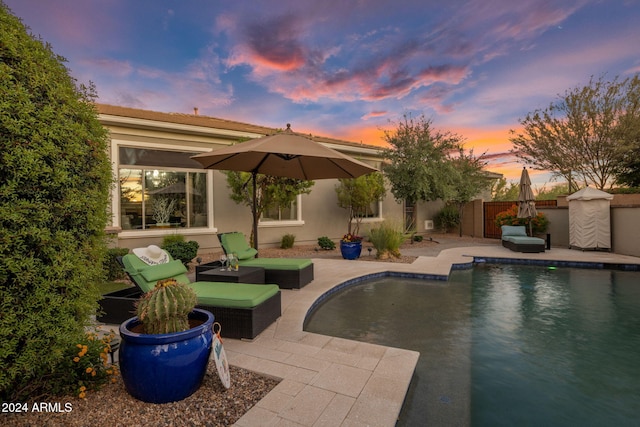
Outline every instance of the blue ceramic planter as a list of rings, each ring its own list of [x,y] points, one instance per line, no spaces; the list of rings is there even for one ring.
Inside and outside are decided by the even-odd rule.
[[[340,241],[340,247],[341,253],[344,259],[353,260],[359,258],[361,253],[362,247],[362,242],[346,242]]]
[[[195,392],[200,386],[204,377],[212,347],[213,336],[212,327],[215,318],[209,311],[195,309],[188,317],[205,322],[187,331],[170,334],[144,334],[132,332],[131,329],[140,323],[137,317],[131,318],[120,325],[121,344],[119,350],[119,361],[121,374],[127,391],[135,398],[149,403],[164,403],[182,400]]]

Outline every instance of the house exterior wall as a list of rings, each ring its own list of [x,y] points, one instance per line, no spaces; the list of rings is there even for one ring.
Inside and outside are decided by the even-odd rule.
[[[128,147],[199,152],[204,152],[227,146],[239,140],[260,137],[261,133],[238,130],[228,130],[190,124],[168,122],[144,117],[117,116],[102,113],[99,118],[111,134],[110,151],[114,176],[118,178],[119,162],[119,147]],[[250,207],[239,205],[230,199],[225,173],[212,170],[198,170],[207,174],[209,215],[207,227],[197,228],[148,229],[142,230],[122,229],[123,216],[120,207],[120,190],[117,182],[112,192],[112,214],[110,232],[117,236],[115,243],[118,247],[133,248],[162,243],[163,238],[167,235],[178,233],[199,243],[201,253],[220,249],[217,232],[242,231],[248,237],[251,231],[252,218]],[[299,221],[285,221],[260,222],[259,229],[261,246],[274,246],[279,244],[284,234],[295,234],[297,244],[316,244],[318,237],[327,236],[336,241],[347,232],[348,216],[347,211],[339,207],[335,190],[338,180],[316,180],[310,194],[300,196],[301,205]],[[353,144],[341,144],[337,141],[330,141],[323,144],[368,163],[379,165],[381,160],[376,147]],[[402,216],[402,205],[395,202],[389,193],[382,203],[382,218],[364,219],[361,233],[388,217]],[[146,115],[154,112],[135,111]],[[190,116],[189,121],[198,120]]]

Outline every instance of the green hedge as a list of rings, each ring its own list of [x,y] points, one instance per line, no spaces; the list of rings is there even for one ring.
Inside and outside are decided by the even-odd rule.
[[[111,182],[111,166],[107,155],[108,134],[98,121],[93,102],[96,96],[92,87],[79,86],[69,75],[62,59],[40,40],[31,36],[21,22],[0,1],[0,157],[0,313],[0,401],[17,401],[68,389],[67,384],[76,380],[65,371],[64,358],[85,337],[84,328],[98,308],[99,292],[95,284],[104,279],[103,261],[106,248],[104,232],[107,221],[108,199]]]

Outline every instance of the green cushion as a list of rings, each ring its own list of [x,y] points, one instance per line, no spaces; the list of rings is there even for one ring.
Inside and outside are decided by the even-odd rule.
[[[225,233],[221,235],[221,243],[224,249],[227,254],[236,253],[240,258],[240,254],[244,254],[250,249],[252,249],[247,243],[243,233],[235,232],[231,233]]]
[[[504,225],[500,227],[502,231],[502,236],[527,236],[526,230],[525,226],[514,226]]]
[[[238,263],[242,266],[262,267],[266,270],[301,270],[313,264],[310,259],[286,258],[253,258],[255,259],[242,260]]]
[[[148,292],[155,287],[156,281],[172,277],[181,283],[187,284],[194,289],[198,298],[198,304],[220,307],[233,308],[253,308],[276,294],[280,290],[277,285],[246,284],[215,282],[197,282],[191,283],[186,274],[186,269],[179,260],[173,260],[166,264],[150,266],[133,254],[123,256],[123,263],[127,272],[141,289],[144,292]],[[170,274],[164,277],[162,273]]]
[[[156,282],[165,278],[177,276],[181,274],[187,273],[187,269],[180,260],[173,260],[167,263],[155,265],[150,265],[139,272],[146,281],[154,281]]]
[[[198,304],[203,305],[231,308],[252,308],[257,306],[278,293],[279,289],[278,285],[265,285],[234,283],[217,282],[194,282],[189,285],[195,290],[198,297]]]

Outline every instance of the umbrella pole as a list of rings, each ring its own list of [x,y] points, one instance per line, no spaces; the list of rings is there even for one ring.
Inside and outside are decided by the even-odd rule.
[[[253,238],[254,248],[258,251],[258,229],[257,206],[257,172],[252,172],[253,195],[253,199],[252,203],[253,203],[252,209],[253,221]]]

